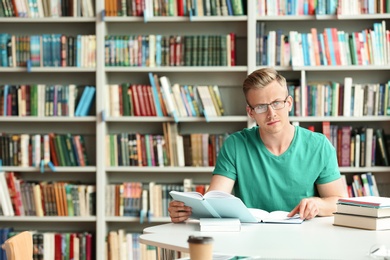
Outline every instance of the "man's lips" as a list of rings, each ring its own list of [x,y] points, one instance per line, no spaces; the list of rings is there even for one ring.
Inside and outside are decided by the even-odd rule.
[[[275,120],[275,121],[268,122],[267,125],[271,125],[275,124],[279,122],[279,120]]]

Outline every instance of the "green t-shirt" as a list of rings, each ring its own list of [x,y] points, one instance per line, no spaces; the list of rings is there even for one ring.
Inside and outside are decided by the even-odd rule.
[[[247,207],[263,209],[269,211],[281,210],[290,211],[304,198],[318,195],[315,184],[323,184],[331,182],[340,178],[336,152],[333,146],[323,134],[310,131],[302,127],[296,126],[294,137],[290,146],[283,154],[276,156],[269,152],[262,141],[259,134],[259,126],[237,132],[228,137],[219,153],[213,174],[222,175],[235,180],[234,194],[243,200]]]

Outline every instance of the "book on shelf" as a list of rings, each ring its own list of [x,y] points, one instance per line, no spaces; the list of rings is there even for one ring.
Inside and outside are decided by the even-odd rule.
[[[337,209],[336,212],[338,213],[354,215],[366,216],[379,218],[380,217],[390,217],[390,207],[370,207],[359,205],[353,205],[349,204],[337,203],[336,205]]]
[[[390,217],[376,217],[364,216],[348,214],[339,213],[335,213],[334,216],[334,220],[333,224],[339,226],[344,226],[348,227],[365,229],[372,230],[386,230],[390,229]]]
[[[231,232],[240,231],[241,229],[241,223],[239,219],[237,218],[200,218],[200,231],[206,231],[211,232],[218,231]]]
[[[221,191],[210,191],[203,195],[198,192],[190,192],[170,191],[169,193],[174,200],[181,201],[192,208],[192,213],[191,217],[196,219],[201,218],[238,218],[241,222],[256,223],[283,223],[298,224],[304,221],[297,215],[287,218],[288,212],[284,211],[278,211],[268,212],[261,209],[247,208],[240,198],[228,193]]]

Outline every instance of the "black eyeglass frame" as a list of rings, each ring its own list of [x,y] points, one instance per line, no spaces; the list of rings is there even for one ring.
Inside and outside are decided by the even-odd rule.
[[[262,114],[268,111],[268,107],[270,106],[275,110],[279,110],[285,108],[285,102],[286,104],[288,97],[291,95],[286,95],[288,96],[284,99],[286,100],[281,101],[277,100],[270,103],[266,103],[257,105],[256,107],[252,107],[252,106],[248,104],[248,107],[252,110],[257,114]],[[257,106],[258,107],[260,106],[264,106],[266,107],[265,111],[258,113],[256,110]],[[281,102],[283,103],[283,107],[278,108],[274,108],[274,104]]]

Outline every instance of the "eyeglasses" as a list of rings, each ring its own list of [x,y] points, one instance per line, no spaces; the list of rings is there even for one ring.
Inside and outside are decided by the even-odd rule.
[[[281,101],[277,100],[268,104],[260,104],[255,107],[248,105],[251,109],[255,111],[256,114],[260,114],[264,113],[268,111],[268,106],[270,106],[275,110],[279,110],[285,107],[285,103],[287,102],[287,98],[290,96],[287,96],[284,101]]]

